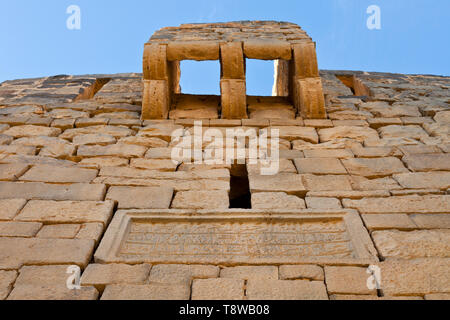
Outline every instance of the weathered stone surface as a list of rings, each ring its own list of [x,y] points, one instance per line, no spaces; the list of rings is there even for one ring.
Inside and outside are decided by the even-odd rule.
[[[369,124],[371,128],[376,129],[386,126],[393,125],[402,125],[403,123],[401,119],[399,118],[371,118],[367,119],[367,121]]]
[[[249,177],[250,187],[251,194],[259,192],[284,192],[291,195],[304,196],[306,192],[301,175],[293,174],[280,174],[273,176],[265,176],[255,175]]]
[[[11,154],[30,155],[35,155],[36,152],[36,148],[30,146],[12,145],[1,145],[1,140],[0,143],[0,154]]]
[[[173,189],[168,187],[121,187],[115,186],[110,188],[106,196],[106,200],[114,200],[118,202],[118,207],[122,209],[139,208],[143,208],[160,209],[169,208],[171,201],[172,201]]]
[[[16,126],[9,129],[4,132],[3,133],[3,134],[11,136],[15,138],[29,137],[36,136],[47,136],[54,137],[58,136],[61,132],[61,130],[57,128],[53,128],[38,126],[29,125],[25,125],[23,126]]]
[[[190,287],[187,285],[163,285],[159,284],[141,285],[125,285],[122,284],[118,285],[107,285],[101,298],[101,300],[189,300],[190,296]]]
[[[38,234],[37,237],[41,238],[52,239],[73,239],[77,234],[80,228],[80,225],[76,224],[58,224],[54,225],[47,225],[42,228]]]
[[[0,270],[0,300],[2,300],[6,299],[12,289],[17,276],[17,272],[15,271],[4,271]]]
[[[359,176],[350,176],[353,189],[358,190],[370,191],[371,190],[394,190],[403,188],[391,177],[387,177],[375,179],[369,179],[365,177]]]
[[[306,173],[322,175],[325,174],[347,174],[347,172],[340,161],[340,160],[333,158],[305,158],[303,159],[295,159],[294,162],[297,169],[298,173]]]
[[[244,280],[234,279],[197,279],[193,281],[192,288],[192,300],[244,300]]]
[[[118,139],[124,137],[131,136],[133,132],[132,130],[126,127],[120,126],[112,126],[100,125],[98,126],[93,126],[82,128],[68,129],[63,132],[59,137],[59,138],[71,140],[76,136],[82,134],[108,134]]]
[[[85,287],[78,290],[70,290],[66,288],[57,286],[39,285],[18,285],[20,286],[15,286],[8,298],[8,300],[40,300],[44,301],[61,300],[96,300],[98,297],[98,292],[95,288],[89,287]]]
[[[296,140],[303,140],[308,142],[317,144],[319,142],[319,138],[315,129],[311,127],[288,126],[269,127],[269,133],[272,130],[279,130],[279,138],[284,139],[291,141]]]
[[[372,236],[377,247],[381,255],[386,258],[389,257],[410,259],[426,257],[450,257],[450,230],[444,229],[440,230],[424,230],[407,232],[392,230],[394,231],[377,231],[372,233]]]
[[[0,182],[0,199],[13,199],[19,196],[28,199],[53,200],[57,200],[62,201],[66,200],[79,201],[92,201],[103,200],[106,190],[105,185],[99,184],[82,184],[60,185],[48,184],[37,182],[20,183],[16,182]]]
[[[270,170],[271,166],[273,166],[273,163],[271,162],[267,164],[259,162],[256,164],[247,164],[247,169],[248,175],[256,175],[261,174],[263,173],[262,169],[269,170]],[[292,161],[285,159],[280,159],[278,163],[278,173],[297,173],[297,171]]]
[[[414,125],[406,126],[391,125],[391,126],[382,127],[378,130],[380,134],[381,138],[407,138],[416,139],[427,138],[428,134],[419,126]]]
[[[20,272],[15,283],[16,286],[23,285],[33,285],[38,286],[45,285],[53,287],[60,287],[67,288],[67,280],[69,276],[67,272],[69,265],[46,265],[44,266],[24,266],[20,268]]]
[[[171,265],[157,265],[153,266],[150,274],[149,281],[150,284],[185,284],[190,285],[193,279],[201,279],[218,278],[220,270],[219,267],[210,265],[189,265],[173,264]]]
[[[292,195],[288,195],[282,192],[263,192],[259,193],[253,193],[251,196],[252,209],[302,209],[306,208],[304,200],[296,196]]]
[[[116,140],[112,135],[97,133],[99,134],[88,134],[75,136],[73,139],[73,143],[78,146],[83,145],[100,145],[102,146],[106,145],[113,144],[117,141]]]
[[[87,201],[74,202],[72,201],[36,201],[29,201],[22,211],[16,218],[16,220],[23,221],[28,221],[54,223],[75,223],[96,222],[100,222],[106,225],[112,215],[114,204],[112,201],[99,202]]]
[[[450,171],[450,154],[423,154],[419,155],[407,155],[402,159],[406,164],[410,170],[415,171]]]
[[[150,148],[161,148],[168,147],[169,143],[168,141],[158,138],[147,137],[139,136],[130,136],[132,137],[121,138],[118,142],[122,144],[126,144],[139,145]]]
[[[385,295],[398,296],[402,296],[421,295],[435,293],[450,293],[450,279],[448,276],[450,273],[450,259],[445,259],[427,259],[403,260],[389,259],[378,266],[381,268],[382,280],[382,289]]]
[[[311,280],[324,281],[324,272],[321,266],[314,265],[284,265],[279,267],[279,276],[280,280]]]
[[[0,180],[5,181],[14,181],[18,179],[21,176],[28,170],[29,166],[24,164],[0,164]]]
[[[25,238],[30,237],[34,237],[40,229],[42,225],[41,223],[15,222],[9,221],[7,222],[0,222],[0,237],[23,237]]]
[[[65,159],[70,158],[75,152],[75,146],[71,144],[58,144],[54,145],[44,146],[39,153],[39,156],[46,157],[52,157],[56,158]]]
[[[129,164],[129,159],[125,158],[115,157],[97,157],[93,158],[87,158],[83,159],[78,163],[83,166],[88,167],[98,168],[105,167],[116,167],[125,166]]]
[[[341,160],[347,170],[350,174],[355,175],[363,176],[369,178],[379,178],[391,175],[397,173],[403,173],[408,171],[404,166],[402,162],[397,158],[391,157],[386,158],[375,158],[371,159],[365,158],[359,158],[347,159]]]
[[[244,41],[244,52],[245,56],[249,59],[272,60],[282,59],[285,60],[291,60],[292,55],[290,42],[272,39],[268,40],[262,39]]]
[[[96,241],[96,245],[100,238],[103,234],[104,230],[104,225],[101,223],[85,223],[81,225],[80,229],[75,238],[78,239],[85,239],[92,240]]]
[[[399,146],[398,148],[404,155],[415,154],[420,154],[437,153],[441,153],[441,151],[437,146],[433,145],[406,145],[404,146]]]
[[[150,273],[151,266],[147,264],[136,265],[114,264],[103,265],[99,264],[90,264],[83,273],[81,280],[81,286],[92,286],[97,288],[101,292],[103,291],[106,285],[113,284],[144,284]]]
[[[13,140],[14,139],[13,137],[2,134],[0,134],[0,145],[6,145],[10,144]]]
[[[324,283],[319,281],[289,280],[249,280],[247,284],[247,296],[249,300],[328,300],[327,292]]]
[[[176,171],[177,168],[179,164],[178,163],[168,159],[144,159],[138,158],[140,159],[131,159],[130,165],[133,167],[144,169],[152,170],[167,171],[171,172]]]
[[[416,215],[409,215],[409,216],[419,228],[424,229],[450,229],[450,215],[446,214],[435,214],[437,215],[431,214],[424,215],[422,214],[418,214]]]
[[[385,102],[375,101],[377,102],[369,102],[361,104],[360,107],[363,111],[364,110],[371,112],[374,116],[379,117],[384,117],[388,118],[405,116],[412,117],[419,117],[422,115],[419,111],[418,107],[414,106],[404,105],[397,105],[395,104],[392,106]]]
[[[8,199],[4,200],[0,200],[0,220],[12,220],[19,212],[25,205],[27,201],[23,199]]]
[[[336,198],[315,197],[306,197],[305,202],[306,200],[307,207],[310,209],[331,209],[342,208],[342,206],[340,200]]]
[[[33,167],[19,179],[22,181],[26,181],[60,183],[77,183],[90,182],[97,176],[98,170],[92,169],[87,169],[72,167],[63,167],[51,166],[39,165]]]
[[[315,175],[307,174],[303,176],[304,181],[307,191],[328,191],[339,190],[341,191],[352,190],[349,177],[344,175]]]
[[[319,130],[320,142],[326,142],[344,138],[353,139],[359,142],[362,142],[366,140],[375,140],[379,139],[377,131],[370,128],[363,127],[357,126],[341,126],[337,127],[324,129]]]
[[[363,214],[362,217],[365,223],[366,227],[370,230],[397,229],[402,230],[409,229],[413,229],[417,228],[416,224],[405,214]]]
[[[230,181],[230,173],[228,169],[217,169],[189,171],[189,172],[184,171],[170,172],[151,170],[143,170],[135,168],[125,167],[105,167],[100,170],[100,176],[114,176],[119,177],[142,178],[156,179],[167,180],[189,180],[212,179],[224,181]]]
[[[142,157],[148,149],[142,146],[127,144],[122,144],[118,143],[113,145],[103,146],[88,146],[84,145],[79,147],[76,155],[84,157],[107,156],[116,156],[128,158],[137,157]]]
[[[245,280],[260,280],[264,279],[271,280],[278,280],[278,267],[274,266],[239,266],[237,267],[233,267],[225,268],[220,271],[220,278],[229,278]]]
[[[351,149],[355,156],[359,158],[367,158],[388,157],[398,157],[403,155],[400,151],[393,147],[365,147],[365,148],[358,146],[360,147],[355,147]]]
[[[360,147],[361,143],[352,139],[345,138],[339,139],[318,144],[314,144],[300,140],[296,140],[292,142],[292,146],[293,150],[300,150],[304,151],[304,150],[327,149],[342,149],[347,148]]]
[[[303,150],[305,158],[339,158],[337,159],[353,158],[354,156],[352,152],[350,150],[346,149],[315,149],[311,150]]]
[[[371,290],[367,286],[367,280],[370,275],[366,272],[366,268],[354,267],[331,267],[325,266],[325,279],[327,287],[328,293],[333,294],[367,294],[376,295],[376,289]]]
[[[94,240],[52,239],[26,238],[0,238],[0,268],[15,269],[19,268],[25,264],[73,264],[82,267],[87,265],[93,252],[94,244]]]
[[[428,188],[433,189],[446,189],[450,188],[450,172],[428,172],[424,173],[410,173],[393,175],[393,177],[403,188],[416,189],[424,189]]]
[[[228,192],[224,191],[180,191],[182,192],[177,192],[173,200],[171,207],[175,209],[225,209],[229,208],[229,199]]]
[[[429,195],[425,196],[407,196],[401,197],[379,198],[367,198],[359,200],[354,200],[344,199],[343,202],[344,207],[354,208],[360,211],[360,213],[446,213],[450,212],[450,196],[446,195],[440,196]]]
[[[184,134],[184,130],[183,126],[176,125],[152,124],[141,129],[137,135],[137,137],[158,138],[163,140],[169,142],[171,141],[173,136],[178,138]]]

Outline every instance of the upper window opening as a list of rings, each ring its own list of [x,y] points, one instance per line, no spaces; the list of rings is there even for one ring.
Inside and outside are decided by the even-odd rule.
[[[181,93],[187,94],[206,95],[220,95],[220,61],[203,61],[183,60],[180,65],[181,71],[181,77],[180,81],[181,89]]]
[[[274,83],[274,60],[264,60],[246,59],[246,83],[247,95],[260,96],[272,96],[273,87]]]

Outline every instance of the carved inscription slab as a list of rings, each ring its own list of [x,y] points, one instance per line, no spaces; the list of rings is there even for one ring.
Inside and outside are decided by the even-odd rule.
[[[361,238],[349,224],[357,224],[359,218],[352,213],[332,215],[309,215],[295,214],[270,216],[258,214],[253,215],[243,214],[232,215],[218,214],[192,216],[157,214],[151,213],[146,214],[121,211],[115,217],[110,227],[117,231],[114,237],[109,231],[96,254],[96,259],[103,262],[162,263],[201,263],[230,265],[237,264],[297,263],[305,261],[350,261],[373,258],[370,252],[362,250],[357,238]]]

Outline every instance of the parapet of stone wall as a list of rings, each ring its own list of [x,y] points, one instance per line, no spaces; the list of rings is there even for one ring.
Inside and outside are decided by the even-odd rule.
[[[239,22],[198,24],[186,24],[179,27],[167,27],[157,31],[145,45],[144,49],[143,64],[144,85],[142,119],[167,119],[174,100],[174,96],[180,93],[180,60],[221,60],[221,97],[222,119],[247,119],[246,68],[245,59],[276,60],[275,80],[273,96],[288,96],[300,116],[304,118],[326,118],[324,97],[317,62],[315,44],[307,34],[298,25],[286,22],[264,21],[241,21]]]

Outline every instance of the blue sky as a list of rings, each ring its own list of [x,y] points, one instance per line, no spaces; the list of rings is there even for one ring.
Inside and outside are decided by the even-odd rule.
[[[62,74],[141,72],[141,60],[143,45],[155,30],[165,26],[176,26],[182,23],[245,20],[279,20],[297,23],[317,42],[318,60],[320,69],[336,69],[450,75],[450,18],[450,0],[318,0],[314,1],[294,0],[230,0],[226,1],[208,0],[172,1],[134,0],[68,0],[0,0],[0,82],[4,80]],[[182,87],[184,92],[199,93],[212,93],[218,91],[219,63],[183,63]],[[269,63],[258,63],[251,61],[248,66],[248,90],[250,94],[270,94],[273,78],[273,66]],[[67,15],[66,10],[69,5],[78,5],[81,9],[81,30],[68,30],[66,26]],[[369,5],[378,5],[381,9],[381,30],[369,30],[366,26],[367,15],[366,10]]]

